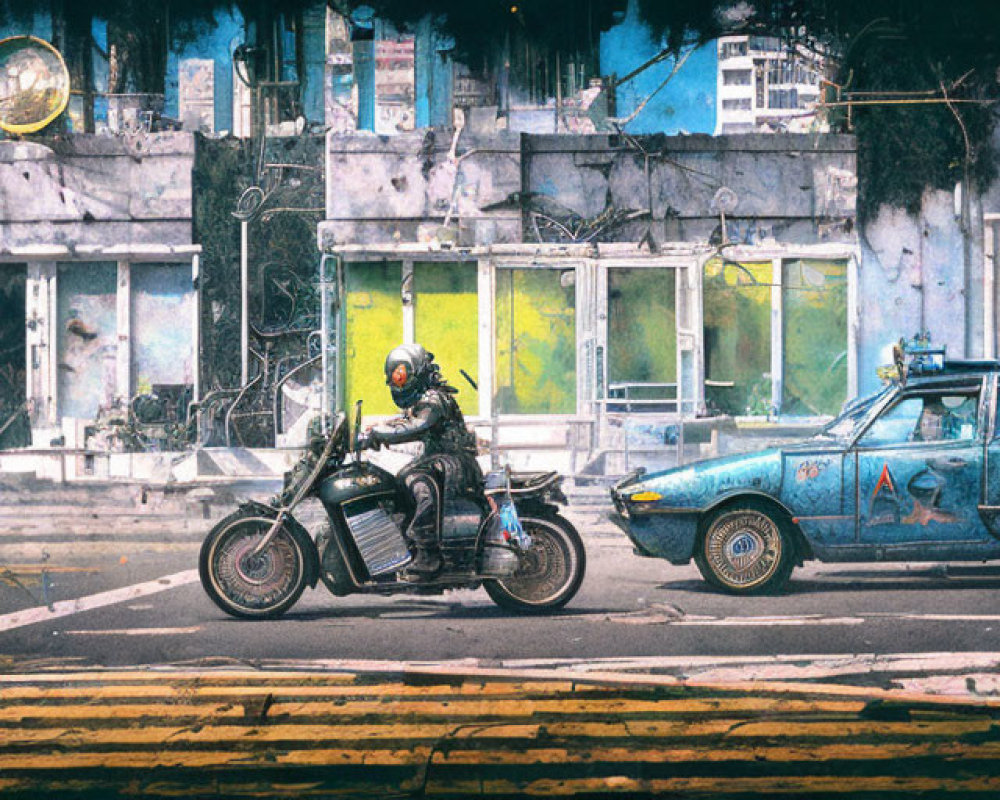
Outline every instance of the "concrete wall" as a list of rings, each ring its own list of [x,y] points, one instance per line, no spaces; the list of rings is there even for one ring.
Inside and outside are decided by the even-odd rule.
[[[321,245],[429,240],[449,215],[459,244],[535,241],[532,212],[564,223],[595,219],[606,212],[636,212],[634,221],[605,228],[604,241],[639,241],[649,230],[657,241],[704,241],[721,234],[720,218],[713,201],[722,186],[734,191],[737,205],[727,216],[728,239],[750,245],[773,240],[792,243],[853,242],[856,199],[856,166],[854,137],[837,135],[657,136],[640,137],[501,134],[484,140],[462,132],[452,153],[452,130],[431,129],[395,137],[343,134],[328,138],[327,220],[321,227]]]
[[[658,241],[704,241],[719,233],[720,218],[712,200],[722,186],[734,191],[737,205],[727,215],[728,240],[752,245],[768,240],[795,243],[822,241],[851,242],[856,200],[854,137],[825,135],[667,136],[621,137],[612,135],[582,137],[552,136],[525,137],[525,188],[540,210],[545,211],[545,201],[555,201],[580,216],[591,220],[609,209],[652,212],[614,231],[613,241],[639,241],[649,228]]]
[[[0,242],[5,251],[42,245],[63,245],[67,247],[156,244],[174,245],[191,243],[193,136],[187,133],[166,133],[129,137],[72,136],[44,143],[0,141]]]
[[[984,261],[981,213],[989,209],[990,197],[973,198],[967,242],[962,232],[960,203],[952,192],[926,190],[918,213],[912,214],[900,208],[882,206],[875,218],[866,224],[862,232],[859,301],[862,346],[859,355],[861,392],[872,391],[879,385],[875,369],[891,360],[890,345],[901,337],[909,338],[920,331],[930,331],[934,345],[946,345],[949,358],[980,357],[984,354]]]
[[[427,241],[435,237],[446,220],[452,227],[451,238],[464,244],[520,241],[521,214],[516,204],[507,201],[521,189],[521,163],[520,136],[506,133],[485,139],[462,136],[456,155],[452,153],[452,131],[445,129],[431,129],[390,137],[359,134],[342,134],[328,136],[326,202],[326,221],[321,232],[325,245],[359,242]]]

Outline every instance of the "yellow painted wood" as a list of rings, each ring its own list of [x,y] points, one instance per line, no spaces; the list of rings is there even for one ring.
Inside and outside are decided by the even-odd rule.
[[[554,669],[523,670],[518,671],[477,668],[430,667],[405,671],[423,680],[434,678],[442,680],[442,684],[419,688],[455,691],[446,681],[451,677],[470,686],[495,684],[509,687],[537,685],[540,691],[633,692],[651,691],[660,688],[675,689],[699,700],[709,697],[731,698],[735,696],[780,697],[803,701],[856,698],[858,708],[871,699],[903,703],[950,707],[958,703],[964,707],[1000,708],[1000,698],[963,698],[959,702],[954,697],[866,687],[815,684],[802,682],[777,682],[757,681],[710,683],[680,680],[671,676],[622,674],[597,672],[568,676],[566,670]],[[355,685],[372,694],[384,682],[377,673],[318,672],[239,670],[152,670],[137,670],[46,673],[0,673],[0,685],[116,684],[124,682],[205,685],[239,685],[269,687],[284,681],[299,685]]]
[[[527,694],[555,695],[574,692],[572,684],[560,684],[554,687],[542,683],[486,684],[471,683],[454,686],[416,686],[399,683],[386,683],[369,686],[353,684],[332,686],[267,683],[249,685],[199,682],[173,682],[162,684],[122,684],[51,686],[12,686],[0,688],[0,702],[15,699],[79,698],[102,699],[134,698],[141,699],[178,695],[197,697],[246,696],[257,695],[308,697],[334,696],[338,697],[351,696],[381,697],[386,696],[415,697],[502,695],[521,697]],[[606,689],[598,689],[592,693],[611,693]]]
[[[205,720],[221,717],[245,717],[244,706],[234,703],[196,705],[195,704],[172,704],[110,705],[22,705],[0,706],[0,723],[8,722],[16,722],[27,719],[80,720],[94,719],[137,719],[145,717],[168,719],[181,717]]]
[[[195,704],[199,691],[179,692],[173,697],[160,697],[164,702],[109,704],[67,704],[23,703],[4,705],[0,697],[0,721],[16,721],[24,717],[63,717],[76,719],[104,717],[171,716],[230,714],[237,707],[242,714],[244,703],[252,706],[270,693],[274,699],[267,714],[271,719],[279,715],[349,717],[376,714],[404,715],[424,718],[489,717],[523,718],[534,714],[614,716],[646,714],[680,715],[729,714],[744,712],[801,713],[847,712],[861,710],[852,703],[825,703],[774,701],[762,698],[735,699],[731,702],[700,701],[597,699],[577,699],[570,696],[563,699],[528,700],[402,699],[388,697],[380,700],[364,698],[327,702],[282,700],[280,691],[256,693],[224,692],[230,702]],[[175,700],[188,701],[178,705]]]
[[[900,759],[927,757],[935,758],[996,759],[1000,754],[1000,745],[993,743],[982,745],[970,745],[947,741],[874,744],[839,743],[832,745],[789,747],[741,744],[734,743],[732,747],[609,747],[594,746],[590,743],[562,747],[520,748],[516,742],[505,744],[493,749],[460,750],[451,741],[443,751],[434,755],[433,763],[445,765],[489,765],[643,763],[759,762],[807,764],[838,760],[863,761],[893,761]],[[922,767],[912,768],[913,773],[920,774]]]
[[[434,355],[443,375],[458,391],[456,399],[465,415],[478,415],[478,396],[458,370],[463,369],[478,383],[479,354],[478,349],[478,293],[477,262],[471,261],[454,263],[418,262],[414,264],[414,317],[415,339]]]
[[[154,744],[178,745],[194,743],[272,742],[281,741],[317,742],[326,740],[364,742],[375,748],[378,741],[428,740],[448,736],[456,729],[452,723],[408,725],[283,725],[255,724],[235,725],[230,722],[224,725],[192,726],[163,725],[122,728],[28,728],[0,730],[0,746],[44,746],[56,742],[81,749],[101,745],[133,744],[139,746]],[[539,726],[522,726],[522,730],[507,726],[518,739],[531,739],[537,736]]]
[[[121,769],[151,769],[155,768],[198,769],[213,767],[237,767],[246,768],[290,765],[305,766],[366,765],[374,767],[424,765],[431,752],[431,745],[421,744],[410,748],[388,749],[345,749],[341,748],[298,750],[285,750],[273,748],[258,752],[223,750],[214,751],[173,749],[153,752],[122,751],[114,752],[65,752],[30,754],[0,755],[0,771],[23,770],[69,770],[98,768]]]
[[[32,684],[87,683],[110,684],[126,682],[170,683],[180,681],[204,683],[219,682],[229,682],[268,683],[290,681],[304,685],[314,683],[333,684],[356,683],[360,677],[354,673],[324,672],[270,671],[264,672],[257,670],[158,670],[121,670],[37,673],[12,673],[0,674],[0,684]]]
[[[890,722],[848,719],[836,720],[769,720],[759,721],[750,719],[734,720],[706,720],[693,724],[707,733],[722,733],[731,738],[840,738],[844,737],[917,735],[922,736],[945,736],[988,731],[993,723],[992,719],[984,716],[957,720],[933,721],[929,720]],[[636,720],[625,723],[630,735],[637,737],[677,735],[683,728],[683,722],[668,720]],[[723,729],[722,724],[729,725],[729,729]]]
[[[50,727],[0,728],[0,746],[49,743],[58,739],[79,746],[99,744],[250,740],[269,741],[419,739],[447,736],[455,741],[489,738],[529,741],[540,738],[565,741],[585,740],[588,747],[612,737],[638,739],[716,737],[728,747],[746,746],[738,740],[757,739],[773,742],[807,740],[818,744],[823,740],[882,739],[887,747],[907,737],[931,741],[953,741],[963,736],[990,731],[991,719],[979,719],[933,722],[777,722],[757,723],[741,719],[656,721],[655,725],[622,723],[574,723],[496,724],[486,721],[458,726],[452,721],[408,723],[296,723],[249,720],[239,725],[232,717],[243,717],[241,708],[237,714],[219,715],[219,723],[202,716],[196,725],[178,725],[165,716],[160,724],[143,722],[141,727],[108,727],[97,722],[116,720],[115,714],[85,719],[77,726],[54,725]],[[61,723],[59,715],[45,717]]]

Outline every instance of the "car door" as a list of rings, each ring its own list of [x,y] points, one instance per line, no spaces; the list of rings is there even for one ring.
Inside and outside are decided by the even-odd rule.
[[[817,553],[825,552],[827,548],[855,547],[856,523],[853,513],[854,454],[845,453],[843,444],[820,448],[789,448],[784,451],[783,479],[781,499]]]
[[[855,445],[856,483],[855,507],[860,544],[878,547],[900,547],[982,541],[989,537],[977,507],[982,503],[984,455],[984,424],[980,406],[981,380],[975,384],[908,390],[885,408],[861,436]]]

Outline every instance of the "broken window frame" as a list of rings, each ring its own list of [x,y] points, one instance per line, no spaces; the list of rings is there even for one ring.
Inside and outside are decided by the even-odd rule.
[[[193,378],[192,395],[194,404],[201,399],[200,350],[201,334],[199,277],[201,245],[149,245],[141,249],[92,247],[84,258],[72,258],[68,248],[61,245],[38,247],[29,255],[0,253],[0,260],[26,263],[25,311],[28,328],[26,339],[26,390],[30,411],[33,440],[46,442],[62,433],[62,413],[59,400],[59,346],[53,335],[59,336],[58,315],[58,265],[71,267],[94,262],[111,262],[116,264],[116,331],[119,341],[129,343],[128,347],[119,347],[116,357],[116,397],[127,402],[132,380],[131,366],[130,283],[130,265],[149,262],[174,265],[190,270],[194,299],[191,327]]]
[[[600,425],[599,418],[606,413],[607,360],[607,270],[619,267],[676,268],[677,371],[681,414],[691,416],[705,406],[704,267],[719,251],[699,245],[680,245],[673,251],[656,254],[639,251],[634,244],[601,244],[597,253],[588,247],[503,245],[463,248],[450,252],[415,244],[397,245],[344,245],[330,250],[347,262],[401,261],[404,265],[427,261],[478,262],[479,389],[479,416],[465,414],[471,422],[493,419],[496,319],[495,305],[496,271],[500,268],[533,268],[575,272],[576,366],[576,413],[536,415],[556,422],[561,419],[587,419]],[[784,326],[781,279],[784,260],[846,261],[847,268],[847,399],[857,395],[858,255],[850,244],[824,244],[820,245],[726,246],[726,259],[745,262],[771,261],[777,279],[772,281],[770,353],[773,376],[771,392],[772,403],[779,416],[783,386]],[[404,339],[413,341],[412,312],[404,308]],[[503,418],[515,423],[534,415],[503,414]]]
[[[571,260],[554,259],[548,263],[526,262],[516,259],[501,259],[494,262],[492,272],[491,311],[492,329],[489,350],[493,354],[492,369],[493,383],[491,397],[490,417],[527,417],[536,416],[557,417],[574,416],[579,413],[581,407],[580,374],[580,316],[584,310],[581,306],[581,292],[576,289],[579,285],[580,269],[578,264]],[[503,410],[498,407],[497,392],[498,388],[499,330],[499,316],[498,307],[500,287],[498,279],[501,273],[534,271],[541,270],[558,273],[562,282],[563,275],[571,279],[573,290],[573,315],[574,367],[571,381],[574,393],[573,401],[568,408],[556,411],[532,410],[517,411]]]
[[[682,411],[692,415],[695,405],[692,347],[695,338],[690,329],[692,295],[687,282],[690,264],[658,259],[641,264],[614,259],[608,259],[598,265],[597,278],[599,289],[596,312],[600,322],[595,366],[601,377],[595,388],[594,401],[606,413],[676,413]],[[670,278],[673,282],[674,326],[673,336],[675,349],[673,391],[671,397],[667,383],[644,386],[635,381],[613,381],[614,361],[611,324],[612,306],[610,294],[612,275],[618,270],[647,270],[673,273]]]
[[[770,347],[771,389],[769,418],[801,419],[783,413],[785,362],[785,322],[784,261],[844,261],[846,266],[847,299],[846,340],[847,367],[845,401],[857,396],[858,390],[857,358],[858,314],[858,253],[847,244],[841,245],[808,245],[773,248],[749,246],[727,247],[725,260],[740,263],[759,263],[768,260],[772,262]],[[698,334],[701,338],[701,374],[699,378],[699,406],[704,406],[705,375],[704,370],[704,323],[702,318]],[[697,271],[701,305],[704,313],[704,266],[719,255],[717,251],[706,254],[701,260]]]

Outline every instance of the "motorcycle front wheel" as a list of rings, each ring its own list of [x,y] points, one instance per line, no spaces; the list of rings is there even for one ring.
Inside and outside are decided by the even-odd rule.
[[[296,602],[306,586],[305,556],[300,542],[283,526],[264,549],[255,554],[254,550],[272,526],[274,520],[244,512],[236,512],[218,523],[206,537],[200,552],[199,569],[202,586],[214,603],[229,615],[242,618],[273,618],[281,615]]]
[[[531,537],[532,546],[522,557],[522,563],[514,574],[507,578],[486,580],[483,585],[492,600],[500,607],[522,613],[541,614],[561,608],[571,600],[578,590],[584,577],[586,562],[585,551],[579,535],[571,523],[557,514],[533,515],[529,512],[521,512],[519,516],[522,526]]]

